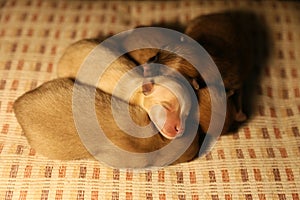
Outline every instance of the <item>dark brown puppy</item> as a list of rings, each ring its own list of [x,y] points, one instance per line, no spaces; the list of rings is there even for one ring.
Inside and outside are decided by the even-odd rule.
[[[53,80],[46,83],[34,90],[26,93],[17,100],[14,105],[14,109],[17,119],[24,131],[30,145],[39,153],[51,159],[67,160],[82,159],[95,159],[86,149],[79,137],[74,123],[73,108],[83,115],[86,113],[85,102],[72,108],[72,100],[74,81],[67,78]],[[111,95],[105,93],[97,88],[95,95],[95,109],[98,122],[109,140],[122,149],[131,152],[143,153],[150,152],[160,149],[171,142],[160,134],[145,138],[137,138],[129,135],[121,130],[115,122],[111,109]],[[142,126],[147,125],[150,121],[146,112],[140,106],[130,105],[130,114],[134,122]],[[199,134],[197,134],[191,145],[180,158],[172,164],[189,161],[197,156],[199,149]],[[80,85],[79,90],[80,95],[89,96],[95,91],[95,88],[85,85]],[[156,164],[155,158],[145,158],[143,163],[136,163],[135,167],[144,167]],[[110,151],[106,151],[106,146],[99,146],[99,152],[104,155],[115,159]],[[134,161],[123,159],[119,162],[121,167],[133,166]],[[123,104],[127,105],[129,104],[117,98],[117,105],[120,106]],[[90,119],[84,121],[86,127],[90,127]],[[165,155],[156,155],[160,157]],[[180,144],[184,147],[184,143]],[[120,115],[124,114],[121,111]]]
[[[201,16],[200,16],[189,22],[186,28],[185,33],[199,43],[209,52],[217,66],[221,74],[226,89],[229,93],[229,101],[232,101],[235,107],[236,113],[234,120],[240,122],[246,121],[247,117],[244,111],[243,105],[245,105],[243,97],[245,93],[244,91],[246,83],[251,82],[251,79],[258,79],[259,73],[266,59],[268,53],[269,43],[266,28],[263,19],[261,19],[255,14],[251,12],[236,10],[238,11],[229,11],[222,13],[217,13]]]

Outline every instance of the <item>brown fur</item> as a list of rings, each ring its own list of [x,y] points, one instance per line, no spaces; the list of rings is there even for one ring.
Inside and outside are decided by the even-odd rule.
[[[199,102],[199,109],[200,117],[199,122],[204,133],[205,132],[206,133],[209,127],[209,126],[213,126],[213,122],[211,125],[212,108],[211,99],[209,91],[207,87],[198,90]],[[231,128],[232,124],[235,119],[236,111],[234,104],[234,103],[231,99],[227,99],[227,110],[224,125],[222,130],[222,134],[224,134],[228,132]],[[219,113],[218,111],[222,110],[217,108],[215,109],[217,117],[218,116],[220,116],[224,113]],[[217,99],[218,96],[213,97]]]
[[[239,19],[239,15],[229,13],[213,14],[200,16],[189,22],[184,33],[197,41],[209,52],[217,66],[222,76],[226,88],[235,90],[240,89],[251,68],[252,61],[251,60],[252,52],[249,52],[252,44],[246,43],[249,42],[244,40],[250,35],[246,31],[240,32],[240,27],[243,19]]]
[[[67,160],[80,159],[94,159],[86,149],[78,136],[75,126],[72,111],[72,102],[73,88],[74,82],[70,79],[65,78],[54,80],[46,83],[34,90],[26,93],[17,100],[14,105],[14,111],[18,120],[21,125],[30,144],[39,153],[46,156],[51,159]],[[132,152],[150,152],[161,148],[169,143],[170,141],[158,134],[148,138],[135,138],[125,133],[118,127],[113,119],[112,113],[110,107],[111,95],[105,93],[97,88],[95,98],[96,114],[99,122],[104,132],[111,141],[122,149]],[[141,125],[145,125],[150,123],[147,113],[140,106],[130,105],[130,113],[134,121]],[[182,156],[172,164],[176,163],[189,161],[196,157],[199,149],[199,141],[198,134],[192,144]],[[89,86],[80,85],[80,95],[88,95],[89,91],[95,89]],[[85,109],[82,103],[82,107],[77,107],[84,115]],[[127,104],[119,99],[117,104]],[[147,166],[149,162],[144,165]]]
[[[253,93],[251,90],[250,82],[254,83],[258,79],[261,69],[265,63],[269,53],[269,48],[270,42],[268,38],[268,33],[263,19],[258,17],[256,14],[246,11],[236,10],[238,11],[229,11],[221,13],[216,13],[197,17],[190,22],[188,24],[185,31],[186,34],[198,42],[209,52],[217,66],[222,76],[225,87],[227,91],[231,91],[233,94],[229,99],[234,105],[236,112],[235,121],[244,122],[247,118],[243,111],[252,103],[247,99],[252,99]],[[248,98],[242,99],[246,94]],[[248,107],[247,113],[251,112]]]

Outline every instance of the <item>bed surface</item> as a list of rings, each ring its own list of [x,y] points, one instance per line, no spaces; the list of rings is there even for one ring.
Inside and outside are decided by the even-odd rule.
[[[207,199],[218,200],[253,199],[266,200],[274,199],[283,200],[300,200],[300,56],[300,3],[293,2],[259,1],[168,1],[151,3],[147,1],[133,2],[78,1],[2,0],[0,5],[0,199],[8,200],[13,199],[27,200],[36,199],[127,199],[161,199]],[[254,115],[250,121],[242,126],[238,132],[220,137],[212,151],[205,156],[188,163],[158,169],[124,170],[113,169],[94,161],[74,161],[66,162],[48,159],[39,155],[29,146],[15,117],[12,108],[14,100],[25,92],[35,88],[46,81],[56,78],[56,64],[66,47],[77,40],[116,33],[133,28],[138,25],[149,25],[162,22],[174,22],[184,24],[189,20],[199,15],[220,11],[242,9],[254,11],[266,20],[270,30],[273,47],[270,59],[262,72],[263,77],[256,90],[257,96]]]

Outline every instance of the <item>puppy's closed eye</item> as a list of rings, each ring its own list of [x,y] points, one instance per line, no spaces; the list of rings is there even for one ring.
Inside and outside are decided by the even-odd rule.
[[[160,55],[159,51],[156,55],[150,58],[149,59],[147,62],[148,63],[156,63],[158,60]]]

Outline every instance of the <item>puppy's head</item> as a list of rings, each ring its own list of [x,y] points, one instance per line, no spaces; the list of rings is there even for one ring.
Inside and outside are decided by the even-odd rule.
[[[176,80],[169,77],[162,76],[158,76],[150,79],[145,79],[143,86],[144,99],[143,103],[148,113],[150,118],[155,125],[164,137],[170,139],[174,139],[181,136],[184,132],[185,128],[186,120],[191,108],[191,104],[190,95],[188,89],[186,88]]]

